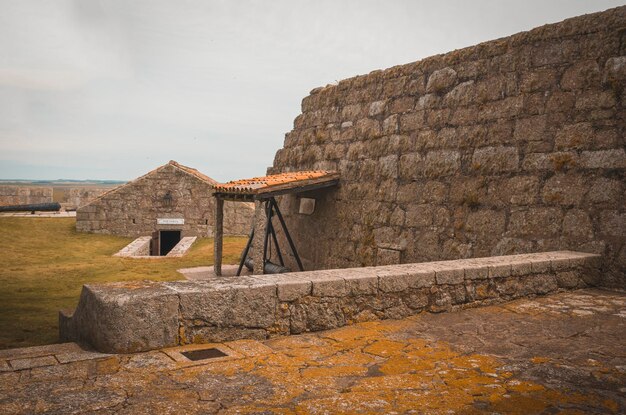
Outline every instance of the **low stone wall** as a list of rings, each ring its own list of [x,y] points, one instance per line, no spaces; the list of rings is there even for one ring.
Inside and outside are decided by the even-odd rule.
[[[145,256],[149,256],[150,252],[151,236],[142,236],[137,238],[123,248],[112,256],[124,257]]]
[[[274,336],[330,329],[362,321],[404,317],[424,311],[438,312],[511,300],[522,297],[547,294],[559,290],[581,288],[598,284],[601,261],[598,255],[563,251],[555,252],[363,268],[341,269],[270,275],[215,278],[209,281],[120,283],[84,286],[78,307],[73,314],[60,312],[60,336],[62,341],[86,342],[101,352],[127,353],[197,342],[219,342],[245,338],[263,339]]]
[[[194,236],[195,237],[185,237],[181,239],[178,243],[166,256],[170,258],[173,257],[180,257],[184,256],[196,240],[198,238]]]
[[[53,189],[49,187],[35,187],[13,186],[0,186],[0,206],[28,204],[49,203],[53,202]]]

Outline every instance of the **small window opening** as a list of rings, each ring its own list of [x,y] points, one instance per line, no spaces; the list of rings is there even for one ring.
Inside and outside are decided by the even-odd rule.
[[[226,354],[219,350],[215,348],[210,348],[206,349],[196,350],[184,352],[180,353],[191,361],[196,361],[215,358],[228,356]]]

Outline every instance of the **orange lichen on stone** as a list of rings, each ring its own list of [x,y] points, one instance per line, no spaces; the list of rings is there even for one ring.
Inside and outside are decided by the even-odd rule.
[[[388,340],[382,339],[384,340],[378,340],[364,348],[363,352],[383,357],[388,357],[392,355],[400,353],[404,348],[406,344],[395,341]]]

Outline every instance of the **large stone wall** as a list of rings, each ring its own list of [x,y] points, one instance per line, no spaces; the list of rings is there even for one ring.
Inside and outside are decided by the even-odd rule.
[[[339,189],[304,195],[317,198],[316,211],[310,216],[298,214],[298,198],[283,196],[280,205],[307,269],[363,266],[567,249],[603,254],[606,264],[603,284],[626,287],[626,202],[624,194],[626,155],[624,150],[626,82],[626,6],[600,13],[582,16],[446,54],[340,81],[335,85],[315,89],[302,102],[302,111],[275,157],[270,173],[314,169],[338,170],[342,176]]]
[[[0,206],[28,204],[51,203],[53,200],[53,189],[49,187],[36,187],[14,186],[0,186]]]
[[[595,285],[599,278],[600,256],[570,252],[552,252],[546,253],[376,267],[328,270],[268,275],[212,278],[207,281],[120,283],[84,286],[77,309],[72,313],[60,312],[60,341],[87,342],[101,352],[127,353],[193,343],[221,342],[245,338],[263,339],[274,336],[330,329],[362,321],[404,317],[424,311],[440,312],[481,305]]]
[[[60,202],[68,209],[75,209],[79,207],[83,206],[109,190],[105,188],[75,187],[64,189],[64,194]]]
[[[157,230],[182,230],[184,236],[208,237],[213,235],[215,208],[212,184],[202,180],[183,170],[175,163],[169,163],[135,180],[110,191],[77,210],[76,225],[78,231],[121,235],[134,237],[151,234]],[[254,211],[250,204],[228,202],[225,206],[225,233],[231,235],[245,235],[249,233]],[[157,225],[157,218],[184,218],[184,225]],[[172,196],[168,200],[165,196],[168,192]]]

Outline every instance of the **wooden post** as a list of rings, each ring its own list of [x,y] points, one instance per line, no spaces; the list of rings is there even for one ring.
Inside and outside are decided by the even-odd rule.
[[[214,239],[214,272],[216,276],[222,276],[222,271],[221,267],[222,263],[223,237],[223,210],[224,200],[216,196],[216,212],[215,216]]]
[[[264,201],[260,200],[255,200],[254,234],[252,242],[252,253],[251,255],[254,267],[253,271],[253,275],[259,275],[264,273],[263,253],[264,249],[264,243],[266,235],[266,224],[267,220],[266,213],[266,205]]]

